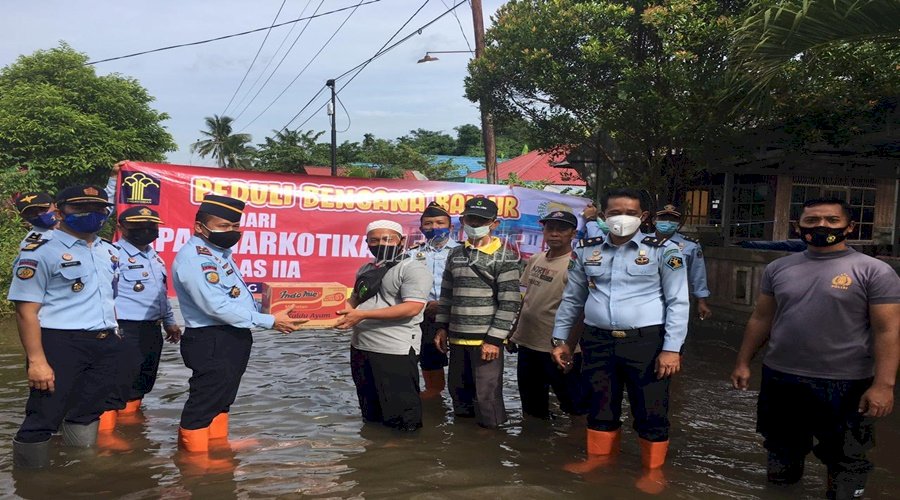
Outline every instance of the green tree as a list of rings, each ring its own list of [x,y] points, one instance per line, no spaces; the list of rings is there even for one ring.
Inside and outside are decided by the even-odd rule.
[[[473,101],[480,100],[502,125],[512,119],[526,119],[533,148],[552,149],[589,143],[594,161],[600,163],[606,179],[599,181],[603,187],[614,177],[618,183],[640,183],[673,199],[701,164],[701,147],[716,140],[723,128],[720,96],[726,77],[728,41],[746,2],[706,0],[673,0],[652,5],[644,1],[512,0],[499,9],[486,35],[487,45],[483,56],[470,62],[465,94]]]
[[[89,58],[62,42],[58,47],[19,57],[16,61],[0,70],[0,190],[9,193],[30,189],[39,189],[55,192],[58,188],[77,183],[104,183],[113,164],[122,159],[160,162],[165,160],[165,153],[177,149],[172,137],[162,124],[169,116],[150,107],[154,99],[135,79],[117,74],[97,75],[93,66],[85,66]]]
[[[252,164],[252,160],[255,150],[249,144],[252,140],[252,135],[244,133],[233,133],[233,117],[213,115],[212,117],[205,117],[206,129],[199,132],[208,138],[201,139],[191,145],[191,151],[196,153],[202,158],[209,156],[216,159],[219,168],[249,168]]]
[[[453,128],[457,132],[456,143],[453,154],[459,156],[483,156],[482,131],[477,125],[471,124],[465,124]]]
[[[409,135],[402,136],[397,139],[398,144],[407,145],[420,153],[424,155],[453,155],[456,148],[456,141],[452,136],[438,131],[432,131],[420,128],[420,129],[410,131]]]
[[[316,141],[323,135],[324,131],[317,132],[310,130],[303,132],[296,130],[273,130],[274,136],[264,138],[264,143],[257,145],[256,163],[251,167],[255,170],[278,172],[286,172],[306,174],[305,165],[312,165],[311,161],[317,145]]]

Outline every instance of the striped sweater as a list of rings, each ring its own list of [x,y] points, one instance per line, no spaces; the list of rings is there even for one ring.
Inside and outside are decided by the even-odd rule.
[[[470,345],[478,345],[483,342],[499,346],[508,337],[521,304],[520,284],[521,260],[517,251],[503,246],[499,239],[494,238],[490,244],[478,250],[468,245],[462,245],[451,249],[443,275],[438,309],[435,324],[448,330],[451,343]],[[495,286],[488,285],[470,266],[469,262],[474,263]],[[496,301],[494,295],[494,287],[497,291]]]

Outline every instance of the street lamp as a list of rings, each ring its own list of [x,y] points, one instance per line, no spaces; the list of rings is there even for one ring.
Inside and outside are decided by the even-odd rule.
[[[429,51],[425,53],[424,57],[418,60],[417,63],[423,63],[432,62],[440,59],[431,55],[432,54],[436,54],[459,53],[475,53],[471,50],[454,50],[452,51]]]

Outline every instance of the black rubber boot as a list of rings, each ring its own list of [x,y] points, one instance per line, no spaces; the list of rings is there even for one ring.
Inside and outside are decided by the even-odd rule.
[[[826,497],[830,500],[849,500],[863,497],[867,477],[867,473],[861,473],[848,471],[834,472],[829,468],[828,472]]]
[[[49,459],[49,440],[36,443],[23,443],[13,439],[13,463],[15,468],[30,468],[35,469],[48,467],[50,462]]]
[[[787,485],[796,483],[802,478],[804,471],[805,457],[795,458],[790,458],[776,454],[772,452],[768,452],[767,465],[767,478],[770,483],[781,485]]]
[[[76,424],[64,421],[60,428],[63,440],[63,444],[67,446],[85,448],[89,448],[94,446],[97,440],[97,436],[99,421],[96,420],[89,424]]]

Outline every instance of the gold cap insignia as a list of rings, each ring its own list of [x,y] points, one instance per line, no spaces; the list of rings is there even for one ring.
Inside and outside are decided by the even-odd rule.
[[[98,196],[100,192],[96,189],[92,187],[88,187],[83,190],[83,194],[90,196]]]

